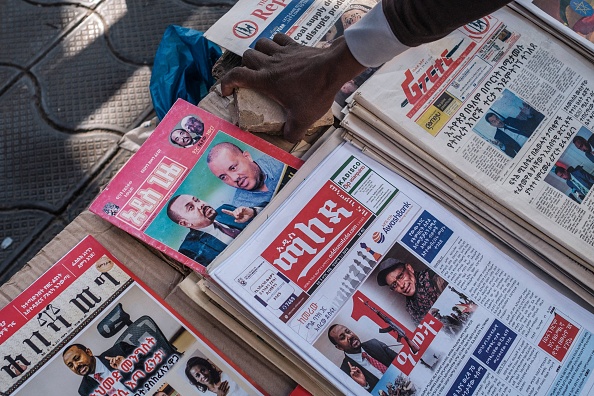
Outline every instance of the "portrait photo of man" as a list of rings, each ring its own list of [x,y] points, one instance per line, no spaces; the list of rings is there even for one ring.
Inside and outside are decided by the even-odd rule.
[[[200,117],[194,115],[190,115],[183,118],[176,128],[172,130],[169,136],[171,144],[183,148],[191,147],[195,144],[202,138],[204,131],[204,124]]]
[[[97,355],[94,354],[91,349],[81,344],[71,344],[64,350],[62,356],[64,364],[75,374],[82,377],[78,392],[82,396],[88,396],[92,394],[96,394],[96,389],[101,387],[103,381],[109,377],[113,378],[112,373],[119,370],[120,365],[124,359],[133,354],[135,347],[124,342],[120,342],[107,350]],[[136,369],[142,369],[144,359],[138,359],[135,365],[135,370],[128,372],[120,371],[121,380],[111,385],[111,380],[108,388],[116,390],[121,390],[127,393],[132,390],[125,386],[125,383]]]
[[[380,263],[376,278],[378,286],[388,287],[391,292],[401,295],[405,297],[405,306],[406,310],[415,324],[418,325],[429,311],[446,287],[448,283],[433,271],[429,269],[415,270],[411,264],[394,258],[386,258]]]
[[[571,193],[575,194],[576,200],[583,200],[594,184],[594,175],[584,170],[582,166],[572,167],[573,166],[565,167],[558,164],[554,169],[555,175],[563,179],[568,187],[571,188]]]
[[[370,392],[379,381],[393,361],[397,356],[397,352],[393,350],[386,344],[376,339],[372,339],[362,342],[358,336],[345,325],[336,323],[329,327],[327,333],[328,338],[335,348],[344,352],[344,358],[339,368],[348,375],[356,382]]]
[[[244,150],[230,142],[222,142],[212,147],[208,152],[207,163],[212,174],[224,183],[236,189],[236,191],[231,203],[236,206],[255,207],[263,207],[270,201],[277,190],[283,174],[284,164],[268,155],[260,153],[254,157],[248,150]]]
[[[589,138],[587,140],[585,137],[578,135],[574,137],[573,142],[574,147],[583,152],[589,161],[594,162],[594,134],[590,134]]]
[[[475,125],[474,130],[477,134],[512,158],[516,156],[544,119],[544,115],[510,91],[505,89],[500,98],[496,100],[490,108],[480,120]]]
[[[192,195],[182,193],[171,198],[167,205],[167,215],[171,221],[190,230],[177,251],[199,263],[206,266],[233,241],[257,213],[257,209],[250,207],[236,207],[225,203],[216,209],[209,204]]]

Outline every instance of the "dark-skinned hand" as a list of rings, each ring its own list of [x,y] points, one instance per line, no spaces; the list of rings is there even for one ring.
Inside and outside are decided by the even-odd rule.
[[[266,39],[259,39],[254,48],[246,51],[243,56],[243,66],[234,68],[221,79],[221,89],[224,96],[231,95],[234,88],[246,88],[257,91],[279,103],[286,111],[286,121],[283,131],[284,138],[295,143],[304,137],[307,128],[324,115],[331,106],[335,95],[343,84],[364,71],[365,67],[358,63],[349,50],[343,37],[336,39],[329,47],[323,48],[308,47],[299,44],[284,34],[276,34],[272,40]]]

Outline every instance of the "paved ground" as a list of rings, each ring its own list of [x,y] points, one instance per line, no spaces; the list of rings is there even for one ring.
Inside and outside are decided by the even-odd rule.
[[[129,158],[129,153],[116,147],[121,135],[154,115],[148,87],[154,55],[166,25],[175,24],[204,31],[229,9],[234,0],[100,0],[96,1],[2,0],[0,7],[0,285],[21,267],[83,210],[88,206],[99,190]]]

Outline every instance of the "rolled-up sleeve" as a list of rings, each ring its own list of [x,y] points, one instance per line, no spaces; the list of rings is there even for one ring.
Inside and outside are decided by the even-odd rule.
[[[344,34],[348,46],[355,59],[364,66],[378,66],[409,48],[440,39],[459,27],[491,13],[507,4],[510,0],[383,0],[358,22],[346,30]]]

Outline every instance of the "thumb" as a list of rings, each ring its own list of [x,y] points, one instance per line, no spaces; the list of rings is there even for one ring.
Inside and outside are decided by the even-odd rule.
[[[232,94],[235,88],[258,88],[255,80],[257,72],[242,66],[243,67],[236,67],[224,75],[221,79],[221,91],[223,96],[228,96]]]

